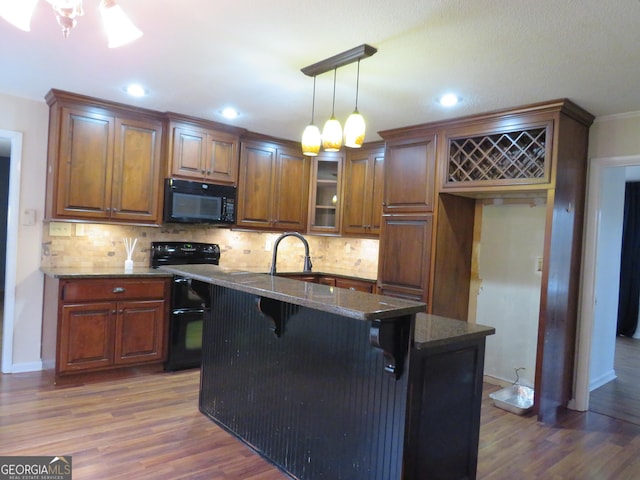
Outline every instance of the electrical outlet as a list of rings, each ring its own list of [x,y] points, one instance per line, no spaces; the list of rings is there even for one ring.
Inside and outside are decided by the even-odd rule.
[[[270,252],[272,248],[272,244],[269,238],[267,238],[265,242],[265,251]]]
[[[49,222],[49,236],[60,236],[71,237],[71,223],[53,222]]]
[[[85,234],[85,225],[83,224],[76,224],[75,227],[75,233],[76,237],[84,236]]]

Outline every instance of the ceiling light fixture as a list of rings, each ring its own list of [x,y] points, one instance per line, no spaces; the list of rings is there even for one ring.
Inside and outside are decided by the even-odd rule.
[[[301,69],[305,75],[314,77],[314,96],[312,110],[312,120],[303,133],[302,150],[305,155],[313,156],[318,154],[320,148],[311,147],[311,141],[305,136],[308,132],[313,132],[313,120],[315,100],[315,76],[334,70],[334,77],[332,107],[332,113],[330,119],[326,122],[322,134],[322,145],[325,151],[336,151],[341,148],[343,141],[343,133],[340,123],[335,117],[335,97],[337,69],[354,62],[358,62],[355,109],[345,124],[344,141],[345,145],[352,148],[358,148],[364,143],[365,127],[365,122],[357,107],[359,88],[359,68],[360,60],[371,56],[377,52],[376,48],[364,44]]]
[[[142,32],[131,22],[115,0],[100,0],[99,9],[107,35],[109,48],[116,48],[132,41],[142,36]],[[0,16],[21,30],[30,31],[30,22],[38,0],[4,0],[0,5]],[[77,24],[76,18],[84,14],[82,0],[46,0],[52,7],[56,15],[57,20],[62,29],[63,35],[66,39],[70,32]]]
[[[239,116],[239,112],[235,109],[231,107],[225,107],[221,112],[221,113],[225,118],[230,119],[234,119],[238,117]]]
[[[143,97],[147,95],[147,91],[142,85],[138,84],[131,84],[126,87],[126,91],[130,96],[137,97]]]
[[[309,156],[317,156],[320,150],[322,140],[320,130],[314,123],[315,102],[316,80],[316,76],[314,76],[311,119],[310,123],[304,130],[302,136],[302,142],[301,140],[303,154]]]
[[[439,100],[439,103],[443,106],[448,107],[455,106],[458,102],[459,104],[460,99],[456,94],[452,93],[449,93],[442,95]]]

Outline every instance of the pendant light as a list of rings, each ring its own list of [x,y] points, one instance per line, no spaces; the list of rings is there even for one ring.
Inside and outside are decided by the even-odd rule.
[[[365,133],[365,125],[364,118],[358,113],[359,75],[359,68],[360,60],[374,55],[378,50],[366,43],[310,65],[301,69],[305,75],[314,77],[314,106],[315,104],[315,76],[334,70],[332,109],[331,116],[324,126],[321,141],[324,150],[331,152],[340,150],[344,141],[345,145],[352,148],[358,148],[363,145]],[[345,124],[344,138],[340,122],[335,117],[335,100],[337,69],[344,66],[358,61],[355,109]],[[316,128],[313,124],[314,107],[312,107],[312,120],[303,133],[302,147],[304,155],[317,155],[320,150],[312,146],[317,138]],[[307,130],[309,137],[315,140],[307,140]]]
[[[359,72],[360,60],[358,60],[357,67],[356,95],[354,112],[350,115],[345,123],[344,132],[344,143],[346,147],[355,148],[360,148],[364,142],[366,126],[363,116],[359,113],[358,108],[359,76]]]
[[[337,68],[334,71],[333,98],[331,117],[327,121],[324,126],[322,133],[322,144],[325,151],[333,152],[334,151],[339,151],[342,145],[342,129],[339,121],[335,117],[334,108],[335,110],[335,92]]]
[[[303,131],[301,144],[303,154],[309,156],[317,156],[320,150],[321,144],[321,134],[319,128],[314,123],[315,98],[316,84],[316,76],[314,76],[313,90],[312,109],[311,122]]]

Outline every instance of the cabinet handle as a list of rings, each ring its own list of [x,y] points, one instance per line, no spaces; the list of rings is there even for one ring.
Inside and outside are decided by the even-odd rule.
[[[125,292],[125,288],[121,287],[116,287],[111,291],[114,293],[123,293]]]
[[[112,312],[111,313],[115,315],[117,313],[116,310],[112,310]]]

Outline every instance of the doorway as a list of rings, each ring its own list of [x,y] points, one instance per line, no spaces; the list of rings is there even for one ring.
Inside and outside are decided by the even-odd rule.
[[[0,129],[0,143],[8,154],[9,162],[9,177],[6,207],[6,221],[7,233],[4,256],[6,260],[4,268],[5,277],[3,298],[4,302],[2,325],[2,347],[1,351],[2,357],[1,367],[2,373],[11,373],[13,369],[13,341],[15,306],[15,299],[17,260],[18,231],[19,225],[18,216],[19,206],[20,178],[22,151],[22,133]]]
[[[599,396],[607,386],[616,381],[616,373],[623,373],[619,368],[621,357],[628,357],[628,345],[621,345],[616,336],[622,232],[625,182],[640,179],[640,156],[597,158],[590,162],[582,283],[581,322],[579,335],[575,397],[569,407],[582,411],[590,409],[590,393],[596,391]],[[594,398],[594,409],[602,409],[602,398]],[[637,395],[619,388],[615,388],[617,395]],[[606,414],[615,415],[615,408]]]

